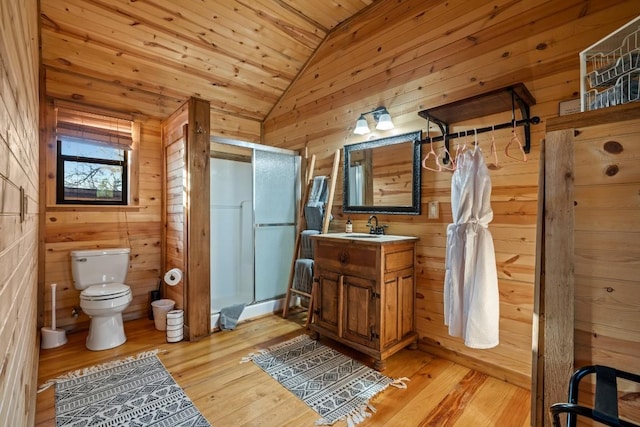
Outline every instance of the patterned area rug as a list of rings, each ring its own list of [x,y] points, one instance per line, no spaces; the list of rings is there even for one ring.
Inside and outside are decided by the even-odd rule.
[[[144,354],[71,373],[55,380],[56,426],[97,426],[101,427],[114,426],[164,426],[197,427],[210,425],[170,375],[154,352]]]
[[[390,385],[400,388],[406,388],[407,377],[394,380],[310,338],[305,334],[249,356],[242,361],[251,360],[266,372],[318,413],[322,418],[316,421],[316,425],[331,425],[340,420],[345,420],[349,426],[355,425],[372,415],[375,409],[368,401],[374,396],[384,390]]]

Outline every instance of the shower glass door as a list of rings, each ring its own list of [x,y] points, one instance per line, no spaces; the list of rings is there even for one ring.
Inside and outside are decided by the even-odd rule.
[[[255,301],[269,300],[284,295],[287,289],[290,269],[295,243],[295,222],[296,202],[299,168],[299,156],[271,151],[254,150],[254,208],[255,250]]]
[[[254,278],[253,209],[252,165],[248,156],[246,162],[220,158],[211,158],[211,208],[210,212],[211,242],[211,312],[219,312],[222,308],[240,303],[249,304],[254,301]]]

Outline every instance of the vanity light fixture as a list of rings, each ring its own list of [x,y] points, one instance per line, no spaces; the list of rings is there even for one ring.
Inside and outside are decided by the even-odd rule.
[[[358,119],[354,131],[355,134],[359,135],[363,135],[369,133],[370,131],[367,121],[365,117],[366,114],[373,114],[374,119],[377,123],[376,128],[378,130],[389,130],[394,128],[390,115],[388,111],[385,107],[381,106],[373,110],[368,112],[362,113]]]

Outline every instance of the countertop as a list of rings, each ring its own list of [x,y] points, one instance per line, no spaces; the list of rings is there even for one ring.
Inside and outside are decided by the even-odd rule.
[[[353,241],[366,242],[374,244],[379,243],[387,243],[407,241],[418,240],[418,238],[413,236],[389,235],[375,235],[363,233],[329,233],[327,234],[320,234],[309,236],[313,239],[323,239],[348,242],[349,241]]]

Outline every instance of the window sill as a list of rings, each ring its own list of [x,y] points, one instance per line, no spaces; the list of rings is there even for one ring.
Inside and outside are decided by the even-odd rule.
[[[131,211],[136,212],[140,210],[143,206],[137,205],[88,205],[80,204],[76,205],[72,204],[66,204],[62,205],[58,204],[52,205],[46,205],[46,211],[51,212],[77,211],[80,212],[84,211],[86,212],[95,211],[93,212],[108,211]]]

